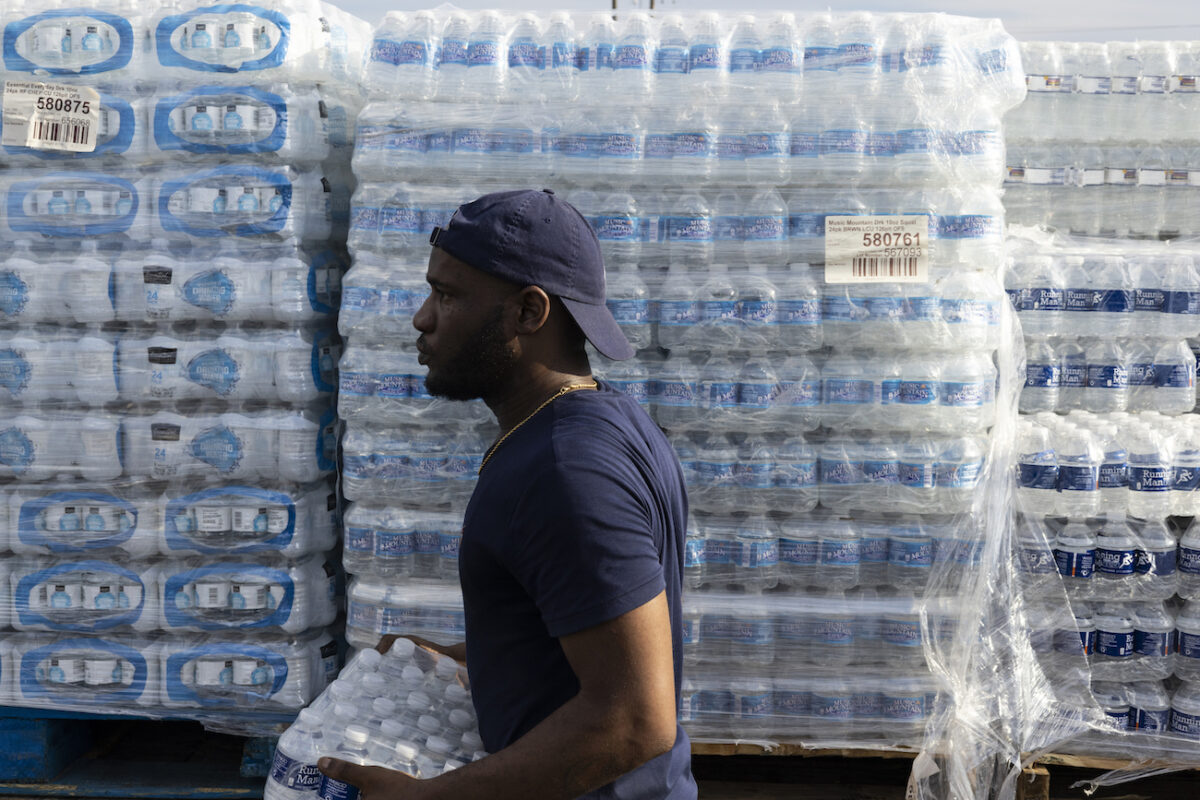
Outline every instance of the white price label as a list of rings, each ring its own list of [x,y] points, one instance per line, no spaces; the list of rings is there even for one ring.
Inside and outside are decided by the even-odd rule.
[[[830,283],[923,283],[928,281],[929,267],[929,217],[925,215],[893,215],[865,216],[828,216],[825,221],[825,282]]]
[[[30,81],[6,81],[4,85],[3,104],[3,128],[0,145],[72,152],[93,152],[96,146],[100,111],[100,97],[97,91],[88,87]]]

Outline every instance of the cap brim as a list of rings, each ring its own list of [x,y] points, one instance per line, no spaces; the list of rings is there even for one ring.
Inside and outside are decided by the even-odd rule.
[[[593,304],[565,298],[560,298],[593,347],[603,355],[613,360],[625,360],[630,358],[636,353],[605,304]]]

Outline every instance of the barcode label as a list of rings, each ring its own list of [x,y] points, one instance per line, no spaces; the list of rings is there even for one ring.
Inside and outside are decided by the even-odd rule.
[[[80,145],[88,140],[91,127],[87,122],[74,122],[38,120],[34,125],[32,136],[39,143]]]
[[[852,275],[856,278],[888,278],[899,279],[915,277],[918,273],[919,265],[919,259],[915,257],[893,258],[883,258],[871,256],[860,256],[852,259]]]
[[[30,81],[5,81],[3,97],[3,128],[0,134],[0,143],[6,146],[70,152],[92,152],[96,149],[100,110],[100,96],[95,90],[88,87]]]
[[[929,216],[922,214],[907,215],[851,216],[829,216],[825,218],[825,279],[827,283],[923,283],[928,281],[929,267]]]

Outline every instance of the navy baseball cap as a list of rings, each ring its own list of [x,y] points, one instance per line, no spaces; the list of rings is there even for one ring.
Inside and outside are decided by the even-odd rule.
[[[535,285],[561,300],[592,345],[605,356],[616,361],[630,358],[635,352],[606,305],[606,287],[603,260],[596,234],[578,210],[548,189],[507,191],[488,194],[459,207],[445,226],[433,229],[429,243],[475,268],[523,286]]]

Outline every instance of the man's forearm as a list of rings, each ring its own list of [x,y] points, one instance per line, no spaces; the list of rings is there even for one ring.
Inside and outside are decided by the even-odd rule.
[[[528,800],[531,796],[543,800],[568,800],[607,784],[674,746],[676,731],[673,719],[669,727],[662,721],[655,723],[639,713],[627,713],[577,696],[558,709],[525,735],[504,750],[435,779],[418,783],[419,794],[430,799],[463,800]]]

